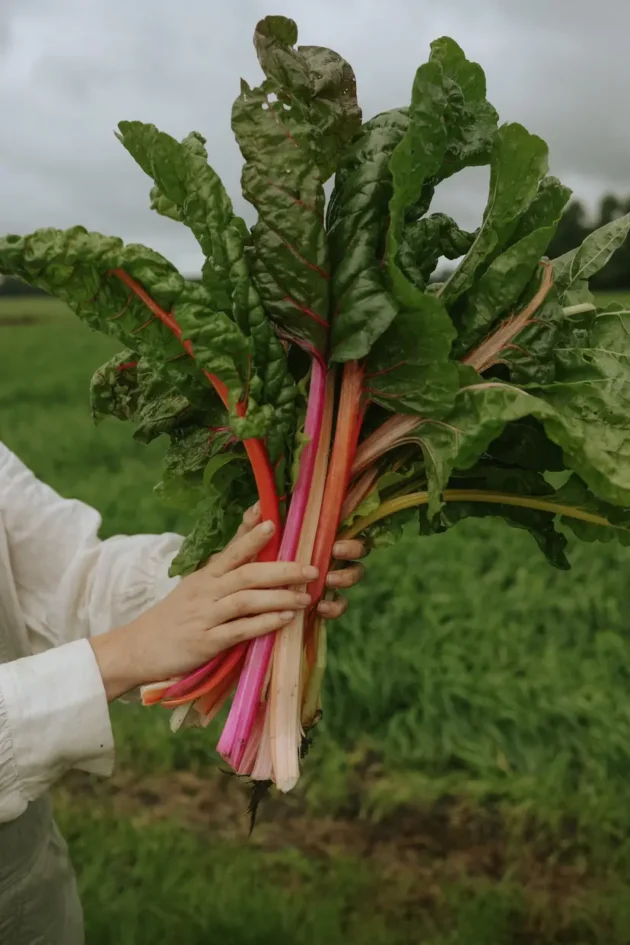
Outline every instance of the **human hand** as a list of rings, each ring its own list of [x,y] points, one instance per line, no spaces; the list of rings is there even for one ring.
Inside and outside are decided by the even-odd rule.
[[[128,625],[96,637],[91,640],[109,702],[138,686],[188,672],[207,662],[220,652],[246,640],[277,630],[291,621],[296,611],[307,609],[311,596],[294,587],[305,584],[317,577],[317,569],[288,562],[257,563],[253,560],[268,543],[273,533],[273,523],[258,523],[259,514],[253,510],[246,515],[237,535],[221,553],[213,557],[202,569],[184,578],[170,594]]]
[[[333,590],[348,589],[354,586],[363,578],[365,571],[364,567],[358,562],[367,555],[367,547],[365,543],[357,539],[339,540],[333,548],[333,559],[339,562],[352,562],[346,567],[332,570],[327,574],[326,587]],[[344,598],[332,600],[321,600],[316,611],[327,620],[336,619],[343,615],[347,609],[348,601]],[[238,539],[249,532],[260,523],[260,509],[258,503],[245,513],[243,521],[233,541]]]

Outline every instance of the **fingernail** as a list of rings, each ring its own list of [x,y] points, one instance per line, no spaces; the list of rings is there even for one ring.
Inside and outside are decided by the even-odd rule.
[[[251,510],[252,514],[257,515],[260,513],[260,502],[258,501],[253,505]]]
[[[273,521],[265,521],[261,526],[261,530],[263,534],[271,535],[274,531],[275,527]]]
[[[340,582],[340,575],[335,572],[331,572],[327,577],[326,582],[328,586],[337,586]]]
[[[312,566],[308,566],[304,568],[302,573],[307,580],[315,580],[319,575],[319,571],[317,567]]]
[[[293,620],[296,615],[294,611],[281,612],[279,616],[281,621],[286,622]]]
[[[323,614],[328,614],[332,613],[333,609],[332,604],[326,601],[323,601],[319,604],[318,611]]]
[[[343,553],[343,545],[336,543],[333,547],[333,556],[337,557],[339,555]]]
[[[297,599],[300,606],[306,607],[310,605],[311,601],[311,596],[305,593],[303,594],[299,594]]]

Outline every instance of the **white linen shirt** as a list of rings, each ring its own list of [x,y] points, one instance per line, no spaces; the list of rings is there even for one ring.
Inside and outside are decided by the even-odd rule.
[[[103,683],[88,638],[131,621],[172,589],[177,580],[168,578],[168,568],[182,541],[175,534],[113,537],[102,542],[98,537],[101,520],[97,512],[81,502],[63,499],[36,477],[0,442],[0,945],[81,945],[83,938],[81,912],[66,849],[54,826],[47,790],[71,768],[109,776],[114,764],[114,743]]]

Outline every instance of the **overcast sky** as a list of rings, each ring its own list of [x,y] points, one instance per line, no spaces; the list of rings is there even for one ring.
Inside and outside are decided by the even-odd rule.
[[[112,134],[119,119],[147,120],[178,137],[197,129],[207,137],[211,162],[222,177],[240,212],[247,212],[239,190],[240,156],[231,134],[229,118],[240,75],[255,83],[259,74],[251,39],[256,20],[267,13],[283,13],[297,19],[302,43],[332,46],[354,66],[364,116],[408,102],[414,70],[427,56],[430,40],[444,34],[453,36],[486,70],[490,98],[504,120],[519,121],[549,141],[553,171],[591,204],[605,189],[630,194],[630,109],[627,74],[630,0],[301,0],[42,0],[0,0],[0,231],[24,233],[43,225],[66,227],[76,223],[154,246],[190,274],[201,265],[196,245],[185,229],[148,211],[149,182]],[[471,172],[442,192],[440,208],[452,212],[463,226],[474,227],[485,201],[486,177]]]

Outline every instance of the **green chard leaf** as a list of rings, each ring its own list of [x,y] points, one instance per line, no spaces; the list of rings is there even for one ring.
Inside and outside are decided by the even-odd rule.
[[[566,514],[559,517],[564,526],[570,529],[579,540],[589,542],[599,542],[606,543],[616,540],[625,546],[630,545],[630,510],[611,505],[595,497],[587,488],[582,480],[574,474],[554,495],[554,500],[560,506],[565,506],[571,509],[579,509],[605,519],[612,527],[603,526],[580,520]]]
[[[571,189],[562,184],[558,179],[552,176],[545,176],[539,182],[537,194],[521,216],[511,239],[510,246],[518,242],[526,236],[540,229],[551,228],[556,229],[572,193]]]
[[[244,454],[240,450],[235,453],[230,430],[199,430],[173,438],[165,459],[165,471],[163,479],[155,491],[163,501],[194,513],[196,525],[185,540],[171,567],[170,575],[185,575],[193,572],[206,562],[210,556],[222,550],[235,534],[245,511],[256,500],[256,493]]]
[[[241,255],[245,228],[243,221],[234,214],[231,201],[218,175],[208,164],[204,138],[195,131],[181,142],[152,125],[136,121],[119,122],[118,138],[148,176],[154,180],[157,189],[152,192],[153,200],[169,201],[175,212],[167,214],[187,225],[197,240],[206,259],[203,272],[205,284],[212,295],[216,310],[232,313],[231,299],[232,287],[230,250],[235,241],[237,245],[236,256]]]
[[[531,384],[526,390],[497,380],[480,380],[470,368],[462,372],[462,385],[453,411],[443,421],[424,419],[420,421],[414,435],[423,452],[430,496],[429,514],[434,515],[440,507],[440,495],[454,471],[471,468],[508,424],[526,417],[536,418],[542,424],[546,437],[562,450],[565,466],[575,471],[598,499],[619,506],[630,506],[630,333],[628,329],[628,310],[614,302],[599,314],[588,313],[570,318],[554,347],[555,377],[550,384]]]
[[[415,412],[438,419],[452,408],[458,385],[458,370],[450,355],[456,332],[440,294],[423,291],[440,255],[455,257],[472,249],[478,237],[460,230],[453,220],[443,214],[424,216],[436,183],[466,166],[488,163],[496,136],[497,114],[486,98],[485,78],[479,65],[469,62],[458,45],[448,38],[433,43],[431,59],[416,72],[406,131],[389,160],[393,184],[387,251],[387,270],[394,295],[401,309],[369,359],[370,392],[375,400],[403,412]]]
[[[27,236],[7,236],[0,240],[0,271],[17,276],[63,300],[92,328],[116,336],[140,355],[163,365],[174,388],[182,384],[186,394],[192,383],[200,393],[209,386],[200,369],[216,375],[226,384],[232,406],[236,404],[245,390],[250,370],[251,345],[229,316],[214,309],[212,296],[203,285],[188,281],[161,255],[139,244],[124,244],[121,240],[75,227],[65,231],[44,229]],[[117,276],[116,271],[123,271],[143,288],[164,312],[172,314],[182,330],[183,338],[193,343],[195,360],[188,357],[177,338]]]
[[[421,290],[425,289],[441,257],[451,260],[460,258],[469,250],[475,240],[475,234],[462,230],[452,218],[442,213],[436,213],[405,224],[398,259],[399,266],[406,278]]]
[[[202,395],[191,385],[192,401],[171,386],[164,366],[139,358],[135,352],[125,349],[111,359],[95,372],[91,382],[90,393],[93,420],[98,423],[106,416],[134,422],[134,439],[147,444],[162,434],[168,434],[196,426],[208,427],[228,424],[228,415],[212,388],[204,388]]]
[[[480,228],[468,253],[440,290],[439,295],[450,308],[459,298],[473,286],[476,274],[489,257],[495,256],[513,238],[522,215],[537,197],[541,180],[546,175],[548,168],[548,147],[542,139],[529,133],[520,124],[505,124],[498,131],[492,151],[489,197]]]
[[[539,262],[544,255],[556,231],[562,212],[571,192],[552,177],[545,177],[539,183],[537,194],[518,220],[515,230],[507,247],[483,265],[472,288],[459,299],[451,309],[451,315],[458,329],[458,337],[453,349],[454,355],[461,357],[493,329],[501,317],[524,307],[537,288]],[[547,340],[547,355],[553,344],[553,335],[550,331],[531,330],[534,325],[540,326],[542,320],[550,328],[557,319],[557,311],[552,319],[546,318],[537,310],[535,320],[530,320],[527,325],[528,331],[526,336],[519,334],[519,347],[513,345],[507,359],[513,360],[513,352],[519,352],[522,338],[525,349],[529,347],[528,342],[536,336],[537,343],[541,336]],[[532,346],[537,349],[536,354],[540,355],[540,344],[532,342]],[[547,305],[547,314],[551,315],[551,307]]]
[[[386,252],[386,266],[394,297],[400,307],[399,312],[373,349],[367,365],[370,394],[376,402],[396,409],[438,416],[448,412],[457,389],[457,366],[448,359],[455,331],[444,305],[435,297],[424,292],[409,280],[399,265],[399,250],[402,244],[406,212],[421,201],[425,185],[438,175],[448,147],[448,137],[445,115],[448,102],[441,65],[436,60],[418,68],[414,82],[408,123],[405,133],[393,151],[389,165],[392,178],[392,194],[389,204],[390,219]]]
[[[628,308],[619,303],[612,303],[599,313],[589,313],[569,318],[555,348],[555,381],[547,385],[531,385],[529,390],[554,411],[543,421],[548,436],[564,450],[566,464],[576,472],[599,498],[615,505],[630,506],[630,316]]]
[[[140,397],[140,389],[137,376],[138,360],[136,353],[129,349],[125,349],[113,357],[94,373],[90,387],[90,403],[94,422],[98,422],[109,416],[121,420],[133,420],[137,414]]]
[[[161,215],[178,222],[185,222],[180,207],[165,195],[156,184],[151,190],[150,194],[151,204],[151,208]],[[206,154],[205,144],[207,140],[198,132],[192,132],[182,140],[182,144],[190,150],[202,154],[205,158]]]
[[[360,112],[356,99],[355,76],[347,63],[333,51],[316,47],[297,47],[297,26],[285,17],[267,17],[258,24],[254,40],[260,64],[266,77],[262,85],[253,89],[243,80],[240,95],[233,106],[232,127],[245,161],[242,176],[243,193],[258,211],[258,221],[252,230],[253,245],[248,254],[250,269],[265,310],[283,335],[320,359],[326,357],[330,319],[330,268],[324,218],[325,199],[324,184],[334,172],[339,151],[360,127]]]
[[[511,507],[493,502],[446,502],[435,517],[430,518],[425,507],[420,507],[420,534],[428,534],[444,532],[467,518],[499,517],[511,526],[528,530],[551,565],[562,570],[568,570],[570,566],[566,556],[567,538],[555,528],[556,515],[536,509]],[[551,497],[555,495],[555,490],[539,472],[521,468],[496,466],[483,462],[462,474],[454,474],[448,488],[532,496]]]
[[[440,171],[440,179],[445,179],[465,167],[486,165],[489,161],[493,143],[497,130],[498,116],[496,111],[486,98],[486,80],[483,70],[479,64],[467,60],[463,51],[452,38],[442,37],[431,44],[430,61],[439,62],[442,68],[447,99],[446,116],[448,135],[447,147]]]
[[[630,213],[613,220],[589,234],[580,246],[553,260],[554,282],[558,289],[562,304],[566,307],[586,302],[592,302],[593,298],[588,289],[588,280],[605,266],[613,255],[625,242],[630,231]]]
[[[545,227],[531,232],[498,256],[493,261],[452,313],[455,323],[459,330],[453,353],[460,357],[488,334],[499,318],[512,311],[531,282],[533,273],[539,268],[539,261],[553,236],[554,227]]]
[[[262,436],[268,431],[268,445],[271,461],[278,469],[279,484],[284,489],[284,455],[290,441],[294,418],[295,387],[287,366],[285,352],[269,321],[250,277],[245,256],[250,239],[245,222],[234,214],[232,203],[217,174],[208,164],[204,138],[195,131],[180,143],[152,125],[139,122],[121,122],[119,139],[156,184],[152,192],[152,201],[168,201],[176,210],[174,217],[187,225],[197,239],[206,259],[203,270],[204,283],[218,310],[230,317],[251,342],[254,372],[249,378],[249,403],[246,419],[233,419],[233,425],[239,436]]]
[[[392,194],[392,182],[389,163],[392,152],[404,135],[408,122],[406,115],[400,110],[393,110],[377,116],[365,124],[342,158],[336,177],[328,215],[328,236],[332,274],[332,290],[334,314],[331,345],[333,360],[339,362],[364,358],[378,339],[398,315],[399,306],[388,286],[384,263],[389,222],[389,204]]]

